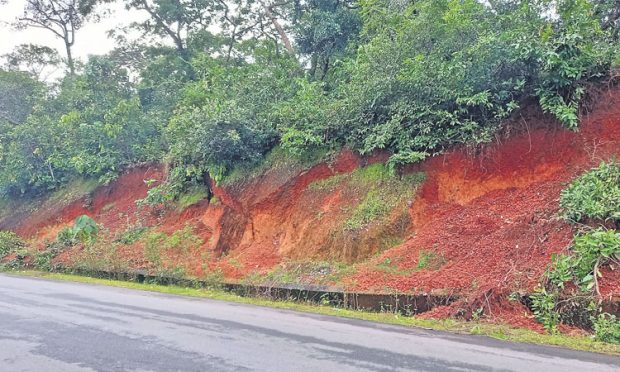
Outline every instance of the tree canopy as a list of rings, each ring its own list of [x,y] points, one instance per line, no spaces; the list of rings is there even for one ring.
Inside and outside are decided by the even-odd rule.
[[[614,0],[494,0],[427,0],[405,1],[379,0],[198,0],[123,0],[126,7],[141,10],[147,17],[129,27],[140,32],[142,37],[132,41],[130,33],[116,32],[117,48],[104,56],[93,56],[78,70],[71,52],[75,35],[87,17],[97,17],[96,2],[71,0],[29,0],[19,24],[46,28],[64,41],[68,73],[58,81],[44,82],[41,70],[58,64],[58,56],[48,47],[25,44],[6,56],[0,75],[0,195],[36,194],[59,187],[75,177],[95,177],[106,183],[127,166],[143,162],[167,162],[171,167],[176,190],[210,177],[219,181],[235,168],[255,165],[277,145],[296,157],[348,147],[364,155],[381,150],[391,154],[390,163],[394,166],[418,161],[457,144],[477,144],[490,141],[503,123],[525,103],[534,101],[571,131],[579,128],[580,109],[589,85],[604,81],[619,62],[620,3]]]

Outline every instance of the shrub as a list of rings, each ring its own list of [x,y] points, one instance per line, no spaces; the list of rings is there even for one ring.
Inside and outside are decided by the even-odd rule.
[[[18,235],[13,232],[7,231],[0,231],[0,259],[9,254],[17,251],[24,248],[26,244]]]
[[[561,194],[560,205],[564,210],[564,217],[569,221],[574,223],[583,221],[587,219],[620,221],[620,165],[612,162],[608,163],[602,162],[598,167],[593,169],[572,182],[567,189],[563,190]]]
[[[51,250],[46,250],[44,251],[36,252],[33,258],[33,263],[36,268],[40,270],[47,271],[52,271],[52,261],[55,256],[55,252]]]
[[[77,242],[86,243],[91,243],[96,240],[99,228],[95,221],[91,218],[85,215],[77,217],[72,227],[68,227],[60,231],[57,236],[57,241],[61,244],[68,247],[77,244]]]
[[[571,249],[571,254],[553,255],[552,263],[544,278],[545,283],[536,294],[532,296],[532,307],[537,319],[550,331],[555,331],[559,322],[592,326],[597,338],[603,341],[612,342],[620,333],[619,327],[615,317],[605,314],[594,317],[601,310],[596,301],[601,295],[598,284],[602,274],[601,268],[613,263],[620,264],[620,231],[603,227],[594,229],[583,225],[575,236]],[[561,192],[560,204],[564,211],[564,218],[571,223],[597,221],[614,221],[617,226],[620,219],[620,166],[613,162],[604,162],[575,180]],[[575,289],[568,293],[566,283],[574,283]],[[559,297],[565,297],[559,302]]]
[[[122,273],[126,273],[131,262],[123,255],[119,252],[120,244],[111,240],[109,236],[106,235],[85,245],[83,249],[77,250],[72,254],[73,268],[82,273],[87,273],[91,275],[100,275],[101,272],[106,272],[114,274]]]
[[[560,315],[556,308],[557,306],[557,293],[554,291],[548,291],[544,288],[539,288],[538,291],[531,296],[533,313],[536,318],[544,327],[549,332],[557,332],[557,326],[560,320]]]
[[[126,230],[119,234],[113,242],[118,243],[124,245],[130,245],[134,243],[140,239],[148,229],[148,228],[140,226],[128,226]]]
[[[611,315],[606,313],[601,314],[593,320],[594,328],[595,338],[600,341],[618,344],[620,344],[620,322],[615,315]]]
[[[56,239],[58,243],[66,247],[70,247],[75,245],[77,242],[74,235],[73,230],[71,227],[66,227],[59,232]]]
[[[608,263],[619,259],[620,251],[620,233],[610,230],[598,229],[586,233],[577,235],[572,246],[573,255],[559,255],[554,257],[553,266],[553,270],[549,272],[548,277],[552,284],[560,288],[564,288],[564,284],[569,281],[573,281],[582,291],[586,292],[595,289],[596,282],[601,275],[599,267]]]
[[[561,310],[558,306],[558,299],[565,288],[566,283],[570,282],[574,283],[579,293],[568,301],[562,301],[566,304],[578,303],[579,309],[572,308],[573,313],[575,310],[591,314],[597,311],[593,301],[596,295],[600,295],[598,288],[598,281],[602,276],[600,268],[612,262],[618,262],[620,258],[620,233],[612,230],[606,230],[601,228],[576,235],[572,248],[573,254],[569,256],[565,254],[554,256],[552,265],[545,275],[548,284],[532,296],[532,305],[535,316],[549,331],[556,331],[558,323],[562,320]],[[579,298],[589,301],[573,301]]]

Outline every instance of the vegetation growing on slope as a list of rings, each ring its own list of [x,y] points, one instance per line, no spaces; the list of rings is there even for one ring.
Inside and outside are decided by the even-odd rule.
[[[603,162],[598,167],[583,175],[569,185],[561,194],[560,206],[565,210],[565,218],[569,221],[575,223],[590,219],[602,221],[620,221],[620,165],[616,163],[607,163]]]
[[[15,233],[7,231],[0,231],[0,260],[6,256],[11,253],[15,252],[25,247],[25,242],[18,236]]]
[[[595,332],[596,337],[602,341],[620,343],[620,322],[613,316],[603,312],[601,307],[602,299],[599,282],[603,276],[602,272],[605,267],[620,265],[620,231],[603,227],[591,227],[583,224],[575,237],[569,253],[555,256],[551,266],[545,275],[544,284],[533,298],[533,306],[536,317],[548,330],[555,331],[559,323],[579,323],[591,326]],[[610,219],[615,220],[620,213],[620,205],[618,197],[618,163],[603,163],[572,182],[562,193],[561,204],[565,210],[565,218],[570,222],[578,222],[588,218],[591,222],[600,224]]]
[[[117,30],[117,48],[103,56],[93,56],[83,65],[72,56],[73,45],[66,47],[67,75],[57,81],[41,82],[41,67],[60,66],[60,58],[41,46],[22,46],[5,58],[7,62],[0,72],[0,195],[11,196],[40,193],[59,187],[78,177],[94,177],[106,183],[125,167],[142,162],[163,161],[173,165],[167,188],[159,190],[162,200],[175,198],[193,184],[204,185],[208,177],[220,181],[237,168],[252,168],[275,146],[302,157],[347,146],[365,155],[381,148],[391,153],[390,167],[418,161],[453,144],[488,142],[504,120],[526,101],[534,99],[568,128],[577,129],[580,109],[588,84],[606,78],[617,57],[619,17],[611,0],[515,1],[417,1],[397,3],[384,0],[356,1],[342,0],[274,2],[218,1],[191,2],[167,1],[127,1],[128,8],[150,9],[148,18],[132,25],[148,36],[136,41]],[[92,1],[75,13],[77,22],[96,18],[97,9]]]

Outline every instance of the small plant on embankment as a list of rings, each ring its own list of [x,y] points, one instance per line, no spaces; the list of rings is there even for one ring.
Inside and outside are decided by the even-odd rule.
[[[0,231],[0,259],[25,247],[25,243],[18,235],[13,232],[7,231]]]
[[[67,246],[72,246],[80,242],[84,244],[95,241],[99,232],[99,227],[93,219],[85,215],[77,217],[73,225],[60,231],[57,237],[58,242]]]
[[[620,265],[620,231],[604,226],[611,221],[616,225],[620,217],[620,167],[614,163],[601,163],[600,165],[572,182],[562,193],[560,203],[564,211],[563,217],[569,222],[578,225],[579,229],[575,237],[569,253],[554,256],[551,266],[543,278],[543,284],[532,298],[534,314],[548,331],[556,332],[559,323],[573,324],[593,329],[596,339],[608,342],[620,343],[620,323],[615,316],[603,312],[600,285],[604,268],[612,269]],[[585,223],[596,224],[595,228]]]
[[[0,231],[0,269],[13,269],[19,267],[26,256],[26,243],[18,235],[13,232],[7,231]]]
[[[182,229],[177,230],[170,234],[156,230],[150,231],[143,236],[140,241],[144,248],[143,255],[148,263],[149,273],[165,281],[166,278],[181,279],[196,279],[188,269],[191,263],[195,264],[200,261],[203,273],[198,278],[212,286],[220,285],[223,280],[223,273],[218,269],[211,269],[207,263],[212,261],[212,252],[203,249],[205,242],[196,232],[192,226],[188,225]]]

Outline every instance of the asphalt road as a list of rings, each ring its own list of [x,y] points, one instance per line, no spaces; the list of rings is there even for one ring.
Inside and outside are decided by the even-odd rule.
[[[225,371],[252,370],[275,371],[381,371],[404,370],[437,371],[491,370],[544,371],[620,371],[620,358],[553,348],[503,342],[483,337],[458,335],[415,329],[210,300],[189,298],[102,286],[0,275],[0,371]]]

